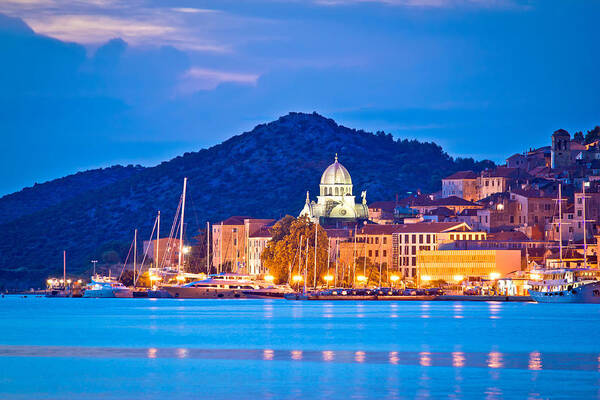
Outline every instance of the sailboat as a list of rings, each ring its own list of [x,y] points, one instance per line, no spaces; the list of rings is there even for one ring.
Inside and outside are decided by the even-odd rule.
[[[542,269],[531,273],[531,279],[528,283],[530,287],[529,292],[533,300],[539,303],[600,303],[600,271],[589,267],[587,263],[587,238],[585,210],[585,182],[583,185],[583,220],[584,242],[584,263],[583,267],[570,268],[565,264],[563,256],[562,233],[562,198],[561,186],[559,183],[558,200],[559,217],[558,221],[559,239],[559,263],[558,268]]]

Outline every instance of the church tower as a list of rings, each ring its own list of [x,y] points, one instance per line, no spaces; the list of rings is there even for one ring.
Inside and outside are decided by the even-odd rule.
[[[551,156],[551,168],[560,168],[569,166],[571,163],[570,140],[570,134],[566,130],[560,129],[553,133],[552,137]]]

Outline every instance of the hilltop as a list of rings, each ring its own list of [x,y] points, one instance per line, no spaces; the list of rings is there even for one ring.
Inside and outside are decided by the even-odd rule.
[[[27,189],[24,193],[5,196],[0,199],[0,228],[3,238],[0,242],[0,284],[7,286],[39,286],[45,277],[62,271],[61,249],[67,249],[70,272],[80,274],[89,274],[89,259],[123,258],[135,227],[143,240],[148,238],[157,209],[164,217],[160,236],[167,235],[180,194],[183,178],[189,177],[188,205],[186,209],[187,235],[188,239],[208,221],[214,222],[232,215],[278,218],[288,213],[296,216],[303,206],[306,190],[316,193],[322,172],[332,162],[335,152],[351,174],[356,192],[366,189],[368,202],[392,199],[398,194],[419,190],[428,192],[439,190],[441,178],[455,171],[467,169],[478,171],[494,165],[490,161],[476,162],[471,159],[453,159],[436,144],[395,138],[383,132],[370,133],[341,126],[334,121],[317,114],[291,113],[270,123],[258,125],[251,131],[238,135],[210,148],[188,153],[153,167],[117,167],[78,174]]]

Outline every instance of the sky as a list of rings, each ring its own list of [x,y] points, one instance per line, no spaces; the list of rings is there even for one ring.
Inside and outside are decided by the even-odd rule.
[[[553,130],[586,131],[600,124],[600,56],[597,39],[600,2],[581,0],[224,0],[214,1],[192,0],[0,0],[0,136],[3,150],[0,159],[0,195],[82,170],[120,164],[153,165],[188,151],[198,151],[292,111],[317,112],[349,127],[372,131],[383,130],[401,138],[435,141],[453,156],[468,156],[502,162],[508,155],[548,144]]]

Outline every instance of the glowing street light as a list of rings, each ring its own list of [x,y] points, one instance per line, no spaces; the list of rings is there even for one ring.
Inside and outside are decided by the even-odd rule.
[[[423,275],[421,278],[422,281],[427,282],[431,281],[431,276],[427,275]]]
[[[183,254],[187,254],[191,251],[191,247],[187,246],[184,246],[182,250]]]
[[[273,275],[267,275],[264,277],[265,281],[269,282],[273,282],[275,278],[274,277]]]
[[[181,275],[179,275],[176,277],[177,281],[182,282],[186,280],[185,276]]]
[[[327,287],[329,287],[330,282],[333,280],[333,276],[328,274],[329,275],[324,276],[324,278],[323,278],[327,283]]]
[[[392,283],[392,287],[394,287],[396,282],[400,280],[400,277],[397,275],[392,275],[391,277],[390,275],[390,280]]]
[[[501,275],[499,274],[501,273],[493,272],[489,274],[490,280],[495,280],[499,279]]]
[[[367,277],[363,275],[358,275],[360,276],[357,276],[356,280],[361,283],[364,284],[366,283],[367,279]]]
[[[161,277],[155,275],[151,275],[150,278],[151,281],[157,281],[161,280]]]
[[[453,278],[454,281],[458,283],[462,281],[463,281],[464,277],[465,276],[459,275],[454,275]]]
[[[302,275],[294,275],[293,277],[293,281],[296,282],[301,282],[303,279]]]

